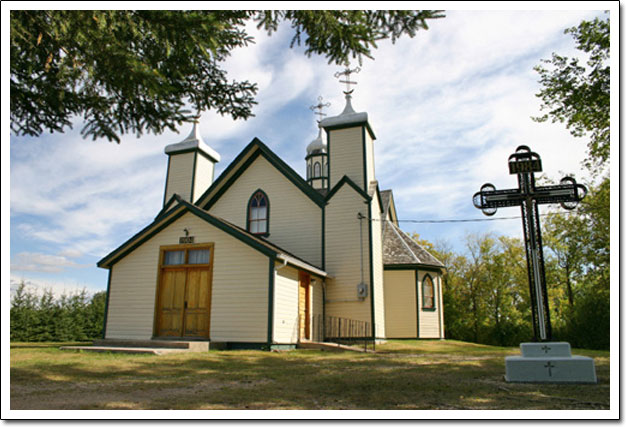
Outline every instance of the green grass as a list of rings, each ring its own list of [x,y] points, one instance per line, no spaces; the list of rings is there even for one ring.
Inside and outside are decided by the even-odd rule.
[[[609,352],[575,350],[575,354],[592,356],[595,360],[599,382],[595,385],[513,384],[504,382],[504,356],[519,354],[519,349],[487,346],[454,341],[413,341],[392,340],[379,346],[376,353],[334,353],[306,350],[275,353],[256,351],[211,351],[207,353],[170,354],[162,356],[59,351],[57,343],[11,344],[11,409],[528,409],[609,409]]]

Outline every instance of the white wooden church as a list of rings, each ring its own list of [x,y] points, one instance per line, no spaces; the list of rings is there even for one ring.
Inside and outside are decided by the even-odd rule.
[[[206,340],[227,348],[291,348],[302,342],[356,338],[376,340],[391,338],[444,338],[441,274],[444,266],[400,229],[392,190],[381,191],[375,175],[374,148],[375,135],[366,113],[353,111],[350,92],[346,93],[346,106],[341,114],[319,121],[319,134],[306,148],[306,177],[302,177],[261,141],[255,137],[215,180],[214,169],[221,156],[201,139],[196,124],[187,138],[164,149],[168,158],[163,207],[151,223],[97,263],[109,271],[104,339],[157,339]]]

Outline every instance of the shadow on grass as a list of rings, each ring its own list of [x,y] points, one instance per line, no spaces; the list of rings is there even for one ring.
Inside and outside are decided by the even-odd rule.
[[[606,409],[608,405],[608,363],[597,366],[600,385],[507,384],[503,380],[504,358],[498,357],[450,361],[443,357],[390,357],[384,354],[323,353],[315,351],[280,353],[234,351],[183,355],[110,358],[84,353],[79,363],[50,363],[43,361],[11,368],[11,384],[19,386],[19,396],[10,395],[13,402],[28,409],[112,409],[117,408],[166,409],[402,409]],[[40,408],[44,401],[47,408]]]

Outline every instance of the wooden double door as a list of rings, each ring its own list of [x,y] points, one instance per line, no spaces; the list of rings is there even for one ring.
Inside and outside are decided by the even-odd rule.
[[[185,264],[184,265],[161,266],[157,302],[155,335],[159,337],[204,338],[209,339],[212,268],[210,264],[201,266]]]

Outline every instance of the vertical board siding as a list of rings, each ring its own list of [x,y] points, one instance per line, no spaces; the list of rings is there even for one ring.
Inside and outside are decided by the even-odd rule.
[[[267,338],[268,257],[251,248],[228,234],[216,228],[188,212],[112,266],[106,338],[135,339],[150,339],[153,334],[153,326],[160,245],[177,245],[184,228],[188,228],[198,243],[214,242],[214,260],[210,315],[210,340],[217,341],[264,342]]]
[[[312,340],[320,342],[323,341],[323,332],[321,322],[323,322],[323,287],[322,283],[320,279],[316,279],[312,284],[311,290],[312,294],[311,300],[312,302],[312,310],[311,310],[313,322],[312,329]]]
[[[253,192],[260,188],[267,194],[269,201],[269,235],[266,239],[316,266],[321,266],[321,208],[316,204],[264,158],[260,155],[220,198],[210,209],[210,213],[227,220],[245,229],[247,228],[246,220],[248,202]]]
[[[384,273],[384,288],[385,322],[386,332],[387,338],[413,338],[417,337],[417,325],[415,277],[415,270],[386,270]]]
[[[428,274],[433,278],[433,284],[437,283],[437,274],[432,272],[428,273],[423,271],[419,271],[418,280],[419,280],[418,289],[419,294],[418,299],[419,307],[420,311],[419,315],[420,325],[420,338],[440,338],[439,323],[439,312],[440,308],[436,296],[437,287],[435,284],[435,311],[422,310],[422,282],[425,275]]]
[[[330,157],[329,161],[330,173],[330,184],[329,188],[332,189],[339,180],[345,175],[352,179],[359,187],[367,191],[367,187],[364,182],[363,159],[364,158],[362,136],[362,126],[357,127],[330,131]]]
[[[378,203],[378,197],[374,195],[371,206],[372,220],[371,224],[372,236],[372,258],[374,282],[374,309],[376,333],[376,338],[385,338],[385,315],[386,307],[384,301],[384,288],[383,283],[384,277],[383,273],[382,248],[382,234],[380,216],[380,207]]]
[[[352,188],[348,185],[344,185],[330,200],[326,208],[325,240],[326,244],[326,272],[333,277],[327,280],[326,297],[329,302],[326,305],[326,315],[364,321],[371,323],[371,309],[370,294],[364,300],[357,300],[357,286],[361,280],[360,250],[363,246],[363,280],[369,288],[370,277],[369,260],[369,226],[367,218],[367,206],[363,198]],[[360,211],[366,219],[361,220],[363,229],[363,240],[359,243],[360,229],[360,222],[357,215]]]
[[[167,179],[167,192],[165,196],[165,201],[169,200],[174,193],[179,194],[184,200],[191,201],[191,186],[194,162],[195,153],[190,152],[188,153],[170,155],[170,161]]]
[[[298,290],[299,286],[298,277],[298,270],[291,267],[282,267],[276,272],[276,276],[274,298],[274,343],[281,344],[289,344],[296,343],[298,339]],[[276,263],[276,267],[282,266],[282,263]]]
[[[194,185],[194,191],[193,198],[192,202],[195,202],[209,187],[213,181],[214,167],[214,163],[202,155],[198,154],[196,162],[196,167]]]

